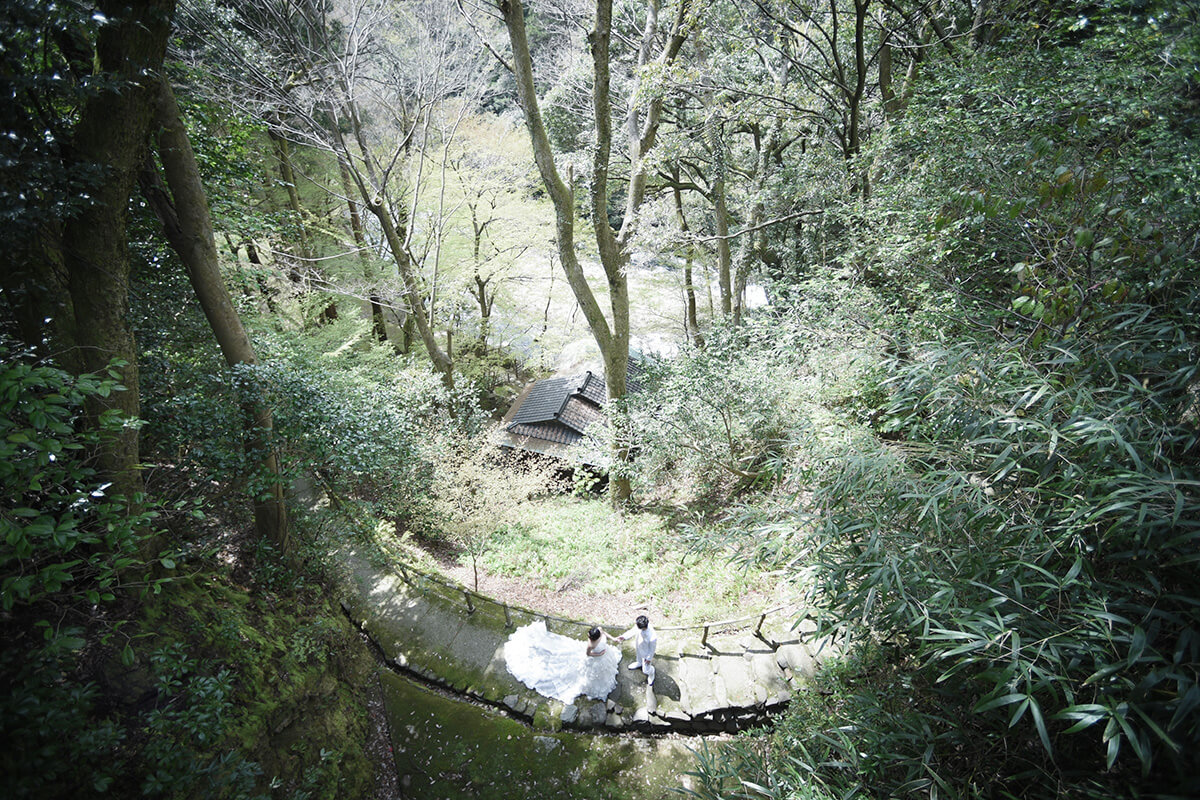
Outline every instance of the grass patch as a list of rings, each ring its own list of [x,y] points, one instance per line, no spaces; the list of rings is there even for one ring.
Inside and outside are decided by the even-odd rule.
[[[593,595],[635,593],[661,608],[676,623],[735,616],[760,603],[770,603],[781,589],[772,574],[734,563],[728,553],[695,551],[666,526],[665,518],[653,512],[619,513],[606,500],[557,497],[530,502],[522,508],[518,523],[496,534],[482,558],[482,565],[491,574],[531,578],[546,590],[570,589]]]

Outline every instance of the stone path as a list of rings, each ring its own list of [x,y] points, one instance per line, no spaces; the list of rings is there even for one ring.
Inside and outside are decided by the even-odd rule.
[[[378,646],[395,667],[475,700],[503,708],[545,730],[568,728],[692,733],[734,731],[760,724],[768,715],[783,708],[795,691],[803,691],[820,663],[834,650],[831,641],[814,639],[815,625],[806,619],[795,631],[787,629],[792,620],[784,614],[769,617],[761,632],[708,636],[708,646],[701,646],[698,632],[661,631],[659,637],[655,684],[650,691],[641,672],[623,668],[633,653],[627,646],[616,688],[605,702],[580,697],[571,705],[538,695],[507,673],[502,647],[514,628],[541,617],[513,608],[507,620],[502,606],[476,599],[469,614],[462,594],[417,578],[410,583],[350,544],[336,554],[336,592],[345,612]],[[548,629],[584,641],[583,626],[550,621]]]

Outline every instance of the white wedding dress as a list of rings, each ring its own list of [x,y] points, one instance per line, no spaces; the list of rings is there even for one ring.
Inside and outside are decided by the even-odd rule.
[[[589,643],[546,631],[545,622],[539,620],[516,630],[509,638],[504,647],[504,656],[509,672],[526,686],[545,696],[554,698],[568,704],[581,694],[593,699],[604,699],[615,687],[620,655],[619,648],[607,646],[603,636],[595,648],[603,654],[589,657],[586,652]]]

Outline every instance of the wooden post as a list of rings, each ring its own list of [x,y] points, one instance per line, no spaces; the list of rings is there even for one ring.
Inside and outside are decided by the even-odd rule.
[[[755,630],[754,635],[768,645],[775,649],[779,648],[779,643],[764,636],[761,632],[761,628],[769,611],[763,613]]]
[[[471,598],[469,591],[464,589],[463,592],[465,598],[468,611],[468,614],[473,614],[475,610]]]
[[[410,586],[413,585],[411,580],[404,565],[398,563],[398,567],[400,571],[401,576],[405,583],[409,584]]]
[[[506,628],[512,628],[513,626],[510,613],[510,610],[506,602],[505,604],[504,602],[503,607],[506,623]]]
[[[707,640],[709,633],[709,626],[705,625],[701,643],[702,648],[707,646]]]

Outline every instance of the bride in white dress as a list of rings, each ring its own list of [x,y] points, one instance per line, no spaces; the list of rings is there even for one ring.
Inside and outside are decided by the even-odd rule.
[[[505,644],[504,655],[509,672],[525,685],[545,696],[554,698],[568,704],[581,694],[593,699],[604,699],[615,687],[620,655],[618,648],[608,646],[606,633],[597,627],[591,629],[586,647],[583,643],[547,630],[544,621],[539,620],[514,631]]]

